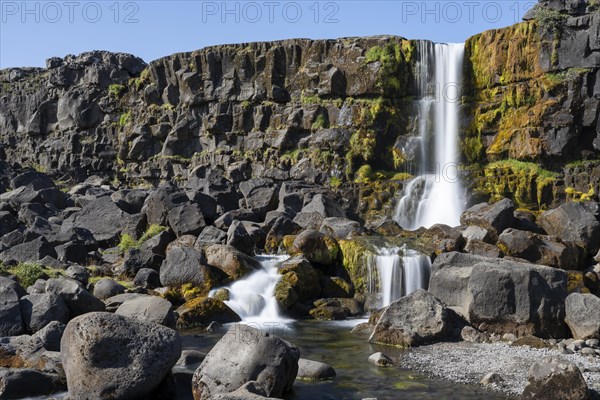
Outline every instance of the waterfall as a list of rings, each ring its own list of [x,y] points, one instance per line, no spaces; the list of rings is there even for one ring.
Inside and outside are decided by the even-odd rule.
[[[405,246],[401,248],[395,247],[377,249],[377,254],[370,257],[369,264],[369,271],[373,272],[373,265],[377,275],[378,282],[374,282],[374,277],[372,273],[369,274],[369,287],[372,291],[378,287],[379,299],[378,307],[384,307],[403,296],[407,295],[420,288],[427,289],[431,270],[431,263],[429,257],[414,250],[408,249]]]
[[[437,223],[455,226],[460,224],[460,215],[464,209],[464,200],[458,174],[458,145],[460,120],[459,116],[460,86],[462,82],[462,69],[464,53],[464,44],[437,44],[424,41],[419,43],[418,52],[419,60],[416,64],[417,80],[421,98],[418,103],[419,135],[421,142],[421,158],[420,163],[421,175],[415,178],[406,186],[403,196],[398,203],[396,211],[396,219],[400,225],[406,229],[414,230],[422,226],[429,227]]]
[[[278,272],[278,266],[289,257],[285,255],[268,255],[255,257],[261,263],[262,269],[254,271],[249,275],[233,283],[228,287],[230,299],[224,302],[240,316],[243,322],[266,322],[271,323],[287,321],[281,314],[276,300],[274,294],[275,287],[281,277]],[[210,294],[212,296],[217,290],[213,290]]]

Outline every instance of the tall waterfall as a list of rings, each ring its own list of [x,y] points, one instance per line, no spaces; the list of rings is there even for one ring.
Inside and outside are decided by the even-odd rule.
[[[274,294],[275,287],[281,277],[278,272],[278,266],[289,257],[288,256],[278,255],[269,255],[267,256],[256,256],[257,260],[261,263],[262,269],[253,272],[244,278],[236,281],[228,287],[230,299],[224,302],[240,316],[243,322],[252,322],[256,323],[265,322],[272,324],[278,322],[287,321],[281,314],[276,300]],[[213,290],[211,293],[212,296],[216,290]]]
[[[464,44],[436,44],[425,41],[420,41],[418,51],[419,60],[416,65],[421,99],[418,104],[418,125],[421,149],[420,154],[420,165],[421,173],[406,186],[403,196],[399,202],[396,211],[396,219],[403,228],[413,230],[422,226],[429,227],[438,223],[455,226],[460,224],[459,218],[464,208],[464,200],[458,174],[458,156],[460,91],[464,51]]]
[[[372,291],[378,285],[379,301],[378,307],[384,307],[403,296],[407,295],[420,288],[427,289],[431,270],[431,263],[429,257],[414,250],[405,248],[392,248],[380,248],[377,254],[371,257],[369,261],[369,268],[371,272],[368,277],[371,279],[369,286]],[[376,275],[377,283],[373,280]]]

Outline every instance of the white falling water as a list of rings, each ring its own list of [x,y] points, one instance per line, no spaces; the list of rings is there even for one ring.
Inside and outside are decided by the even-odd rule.
[[[390,248],[380,248],[377,254],[371,258],[371,262],[375,265],[379,286],[380,302],[379,307],[385,307],[401,297],[409,294],[420,288],[427,289],[428,285],[431,268],[431,263],[429,257],[414,250],[403,248],[392,247]],[[376,286],[373,282],[370,287]]]
[[[464,200],[458,174],[458,159],[460,88],[462,81],[462,69],[464,53],[464,44],[435,44],[428,42],[420,42],[417,70],[422,98],[419,102],[419,135],[421,139],[421,175],[407,185],[403,197],[399,202],[396,213],[396,220],[406,229],[416,229],[423,226],[428,228],[437,223],[455,226],[460,224],[460,215],[464,209]]]
[[[256,256],[256,259],[261,262],[262,269],[253,272],[244,278],[237,281],[232,284],[227,288],[230,294],[230,299],[224,302],[240,316],[243,322],[262,323],[275,323],[288,321],[281,314],[274,293],[275,288],[281,276],[278,272],[278,266],[289,257],[286,255],[269,255],[267,256]],[[212,296],[215,291],[210,292]]]

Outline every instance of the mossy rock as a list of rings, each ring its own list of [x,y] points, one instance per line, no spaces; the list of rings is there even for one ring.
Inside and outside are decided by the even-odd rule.
[[[567,287],[568,293],[590,293],[589,289],[586,285],[586,277],[584,272],[578,271],[567,271],[567,278],[568,276]]]
[[[293,253],[296,254],[300,253],[304,255],[309,262],[318,264],[327,265],[331,265],[338,261],[340,250],[338,243],[334,238],[328,235],[325,235],[315,230],[307,230],[296,236],[293,243]]]
[[[212,295],[213,298],[224,302],[230,300],[230,292],[229,290],[225,288],[220,288],[222,289],[217,289],[213,296]]]
[[[312,266],[310,262],[301,256],[295,256],[282,263],[278,272],[283,275],[280,281],[287,283],[297,293],[299,301],[306,301],[318,297],[321,292],[321,287],[320,283],[321,279],[321,275],[319,271]]]
[[[324,306],[322,307],[318,307],[310,310],[309,313],[314,319],[323,320],[343,320],[347,318],[350,314],[349,310],[344,307]]]
[[[279,306],[283,310],[288,310],[298,301],[299,297],[293,288],[288,282],[284,280],[280,280],[277,284],[274,290],[274,295]]]
[[[195,299],[187,302],[177,309],[177,313],[179,317],[177,324],[178,329],[187,329],[195,327],[203,327],[208,326],[211,322],[226,323],[238,322],[242,320],[237,314],[222,301],[214,298],[206,297]]]
[[[342,278],[338,277],[325,277],[322,281],[322,291],[321,296],[328,298],[350,298],[354,296],[354,288],[351,283],[346,281]]]

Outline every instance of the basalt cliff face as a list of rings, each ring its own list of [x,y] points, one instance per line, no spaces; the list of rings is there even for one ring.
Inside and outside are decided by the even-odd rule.
[[[359,213],[380,212],[393,206],[393,194],[414,171],[417,156],[411,151],[410,138],[416,135],[416,103],[419,95],[417,69],[419,42],[394,36],[327,40],[298,39],[275,42],[217,46],[161,58],[148,64],[135,56],[98,51],[48,60],[46,69],[9,69],[0,71],[0,155],[5,170],[30,167],[46,171],[66,182],[78,182],[95,173],[132,185],[154,185],[162,181],[187,182],[190,178],[225,179],[234,185],[257,176],[277,180],[301,180],[343,189]],[[600,14],[593,3],[572,0],[540,3],[523,23],[477,35],[467,40],[464,70],[465,86],[461,100],[463,119],[461,151],[476,197],[500,197],[509,194],[523,207],[538,209],[572,198],[595,197],[600,191],[600,117]]]

